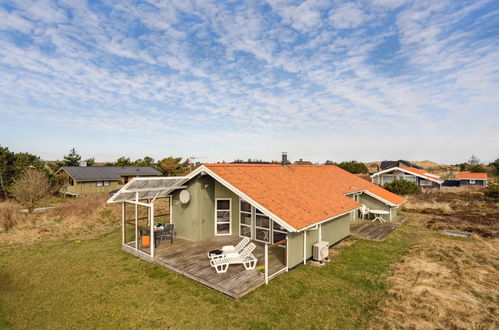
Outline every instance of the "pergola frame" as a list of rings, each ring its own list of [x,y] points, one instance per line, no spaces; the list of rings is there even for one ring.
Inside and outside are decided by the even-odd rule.
[[[134,205],[135,243],[133,249],[137,251],[144,252],[139,249],[138,206],[147,207],[147,220],[150,232],[150,257],[154,259],[155,250],[154,227],[154,203],[156,199],[168,197],[171,192],[178,189],[183,189],[187,187],[183,184],[189,180],[189,176],[181,177],[164,177],[142,178],[134,178],[124,186],[109,199],[107,203],[122,203],[122,245],[126,245],[126,225],[127,221],[126,216],[126,203]],[[171,200],[170,202],[170,222],[171,220]],[[143,202],[144,198],[147,202]]]

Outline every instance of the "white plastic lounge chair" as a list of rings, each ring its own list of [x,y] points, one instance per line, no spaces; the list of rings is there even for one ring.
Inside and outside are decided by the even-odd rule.
[[[240,253],[249,242],[250,244],[250,239],[246,237],[244,237],[236,246],[230,245],[224,246],[219,250],[217,251],[220,253],[215,254],[210,251],[207,254],[209,259],[219,258],[229,253]]]
[[[255,269],[257,263],[257,259],[253,256],[252,252],[256,247],[254,243],[250,243],[243,249],[241,253],[229,253],[218,258],[214,258],[210,260],[210,265],[215,269],[217,273],[226,273],[230,264],[243,264],[244,268],[247,270]]]
[[[250,244],[250,240],[248,237],[244,237],[236,246],[230,245],[223,246],[221,250],[222,250],[224,254],[226,254],[234,252],[240,253],[249,242]]]

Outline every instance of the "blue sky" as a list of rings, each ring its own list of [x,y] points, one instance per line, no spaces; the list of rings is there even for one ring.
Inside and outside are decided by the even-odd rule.
[[[301,158],[315,161],[356,159],[363,161],[390,159],[432,160],[451,163],[465,161],[473,154],[487,162],[499,157],[499,1],[406,1],[402,0],[338,1],[157,1],[24,1],[0,2],[0,144],[16,151],[30,151],[48,159],[61,158],[73,146],[85,157],[94,157],[99,161],[112,160],[124,155],[136,158],[148,155],[157,158],[173,155],[206,157],[202,161],[232,160],[238,158],[279,159],[281,151],[288,151],[290,160]]]

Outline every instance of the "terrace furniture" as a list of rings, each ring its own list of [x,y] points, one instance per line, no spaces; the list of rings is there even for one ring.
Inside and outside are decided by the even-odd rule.
[[[370,210],[370,214],[371,212],[374,216],[374,219],[371,221],[373,222],[377,220],[381,223],[386,222],[386,221],[383,217],[383,215],[387,215],[391,213],[389,211],[381,210]]]
[[[230,245],[223,246],[221,249],[212,250],[208,252],[208,257],[211,259],[215,258],[219,258],[226,254],[231,253],[240,253],[249,242],[250,244],[250,239],[246,237],[244,237],[236,246]]]
[[[364,219],[367,214],[368,216],[370,212],[369,208],[367,208],[363,203],[359,210],[361,214],[361,218]]]
[[[244,237],[236,246],[230,245],[223,246],[221,250],[226,254],[228,253],[235,252],[240,253],[244,248],[244,247],[250,243],[250,239],[248,237]]]
[[[174,239],[176,236],[176,232],[174,224],[170,223],[164,225],[162,229],[155,229],[155,235],[156,239],[162,243],[164,239],[170,239],[171,244],[172,244]]]
[[[252,253],[256,247],[254,243],[250,243],[240,253],[232,252],[227,254],[223,254],[221,257],[215,258],[210,258],[210,265],[215,269],[217,273],[226,273],[230,264],[242,264],[246,270],[250,270],[255,269],[257,260]]]

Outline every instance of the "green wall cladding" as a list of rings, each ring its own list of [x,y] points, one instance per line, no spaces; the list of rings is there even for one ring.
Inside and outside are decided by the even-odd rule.
[[[364,204],[367,208],[372,209],[390,211],[390,206],[385,204],[385,203],[374,198],[364,193],[362,193],[359,197],[358,202]],[[383,218],[389,222],[390,218],[389,214],[387,215],[383,215]]]
[[[349,236],[350,232],[350,220],[352,216],[351,212],[340,217],[331,220],[322,224],[322,240],[327,241],[332,245]],[[303,246],[304,232],[298,233],[290,233],[288,236],[288,258],[289,268],[293,267],[303,262]],[[309,230],[305,233],[307,234],[306,251],[307,259],[311,258],[313,253],[313,245],[319,242],[319,229]]]
[[[213,180],[215,189],[215,198],[231,198],[232,220],[231,224],[232,232],[232,236],[239,236],[239,221],[240,217],[239,210],[240,206],[239,197],[234,193],[223,185],[217,181]],[[214,223],[213,226],[214,229]]]
[[[173,196],[172,219],[175,224],[178,236],[186,239],[197,240],[214,236],[214,208],[215,194],[214,179],[208,176],[202,176],[193,179],[187,183],[187,189],[192,196],[188,204],[179,204],[179,197],[180,190],[174,191]]]

